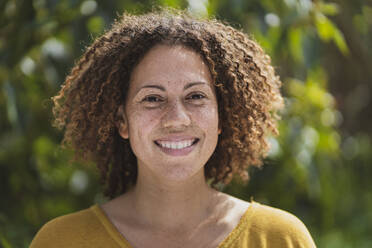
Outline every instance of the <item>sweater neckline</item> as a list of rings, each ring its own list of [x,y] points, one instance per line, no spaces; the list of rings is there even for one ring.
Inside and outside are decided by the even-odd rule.
[[[98,204],[96,204],[90,207],[90,208],[94,213],[104,227],[112,238],[116,241],[121,248],[134,248],[125,237],[115,226],[109,219],[106,214]],[[239,236],[242,231],[246,229],[250,218],[253,213],[253,209],[257,203],[252,200],[251,201],[247,209],[241,217],[239,222],[227,236],[223,240],[218,246],[217,248],[226,248],[230,246]]]

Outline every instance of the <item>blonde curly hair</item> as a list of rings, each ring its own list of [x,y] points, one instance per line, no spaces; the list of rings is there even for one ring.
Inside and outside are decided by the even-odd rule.
[[[131,15],[126,13],[113,24],[112,28],[93,42],[80,59],[67,77],[59,93],[53,98],[54,104],[55,125],[61,129],[65,128],[63,144],[71,146],[76,152],[76,158],[95,162],[99,170],[102,182],[105,188],[105,195],[112,198],[127,191],[137,182],[137,160],[130,147],[129,141],[121,138],[115,124],[119,118],[116,113],[120,105],[124,104],[128,90],[130,75],[133,69],[150,49],[157,44],[182,45],[193,50],[202,55],[210,70],[216,91],[220,124],[222,132],[219,136],[217,147],[204,168],[206,179],[211,181],[212,188],[219,183],[228,184],[234,174],[238,175],[244,180],[248,180],[247,167],[252,166],[260,166],[269,149],[269,145],[266,139],[268,135],[278,135],[277,123],[279,119],[278,112],[283,106],[283,100],[280,92],[281,82],[270,63],[270,59],[259,45],[242,32],[214,19],[195,18],[183,11],[165,9],[142,15]]]

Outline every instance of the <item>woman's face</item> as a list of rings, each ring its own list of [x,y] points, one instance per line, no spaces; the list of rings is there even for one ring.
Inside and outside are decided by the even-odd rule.
[[[119,129],[122,137],[129,138],[131,147],[138,160],[139,172],[148,171],[151,175],[176,181],[181,181],[203,172],[203,168],[215,149],[217,144],[219,130],[218,125],[218,108],[215,91],[210,72],[200,55],[193,51],[182,46],[157,45],[149,51],[132,72],[124,114],[126,121]]]

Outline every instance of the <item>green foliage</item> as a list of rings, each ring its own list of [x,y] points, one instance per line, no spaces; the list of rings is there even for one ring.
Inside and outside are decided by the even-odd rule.
[[[252,195],[257,201],[287,210],[297,215],[307,225],[319,247],[372,247],[372,240],[367,234],[372,220],[372,187],[370,182],[372,155],[372,144],[369,134],[361,131],[352,133],[343,124],[347,121],[339,108],[345,100],[344,95],[336,95],[330,92],[330,86],[341,88],[349,82],[333,81],[329,64],[336,64],[338,55],[354,64],[358,63],[358,58],[353,54],[360,46],[371,42],[372,8],[357,0],[350,15],[345,14],[347,2],[309,1],[286,0],[282,1],[257,0],[247,1],[199,1],[200,5],[184,0],[135,1],[131,0],[119,1],[66,0],[60,1],[40,0],[26,1],[5,0],[0,3],[0,190],[2,197],[0,208],[0,247],[27,247],[38,229],[47,221],[54,217],[88,207],[94,203],[104,201],[93,165],[83,165],[72,161],[72,151],[60,149],[62,133],[51,126],[52,118],[50,97],[56,94],[69,71],[84,49],[96,37],[109,27],[113,20],[124,10],[133,13],[143,13],[158,5],[179,8],[189,8],[194,14],[215,16],[252,35],[270,55],[282,79],[286,106],[279,124],[280,137],[268,137],[272,149],[263,169],[250,169],[251,180],[245,185],[235,181],[223,190],[248,201]],[[356,75],[352,67],[334,67],[340,75]],[[352,34],[346,29],[340,30],[339,23],[350,23],[355,30]],[[364,52],[370,62],[372,53]],[[346,102],[357,105],[358,100]],[[366,122],[367,118],[358,121]]]
[[[333,40],[342,53],[346,55],[347,53],[348,55],[349,51],[342,34],[328,18],[320,13],[315,14],[315,20],[316,26],[319,36],[322,40],[327,42],[331,40]]]

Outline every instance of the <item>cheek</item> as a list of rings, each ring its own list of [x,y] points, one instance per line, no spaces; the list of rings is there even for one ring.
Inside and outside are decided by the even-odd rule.
[[[198,124],[199,126],[207,132],[211,134],[219,132],[218,131],[218,120],[219,122],[218,116],[218,112],[216,107],[212,107],[214,108],[206,108],[202,110],[198,113],[198,117],[197,119],[199,123]]]
[[[156,122],[155,116],[150,114],[145,114],[141,111],[136,111],[138,112],[133,111],[128,118],[129,120],[129,140],[131,148],[136,157],[140,159],[144,159],[149,151],[151,144],[151,131],[155,128]]]
[[[130,140],[134,142],[134,139],[142,139],[146,137],[148,137],[148,135],[151,131],[157,124],[159,114],[151,112],[151,111],[146,112],[142,111],[132,111],[128,118],[129,120],[129,136]]]

